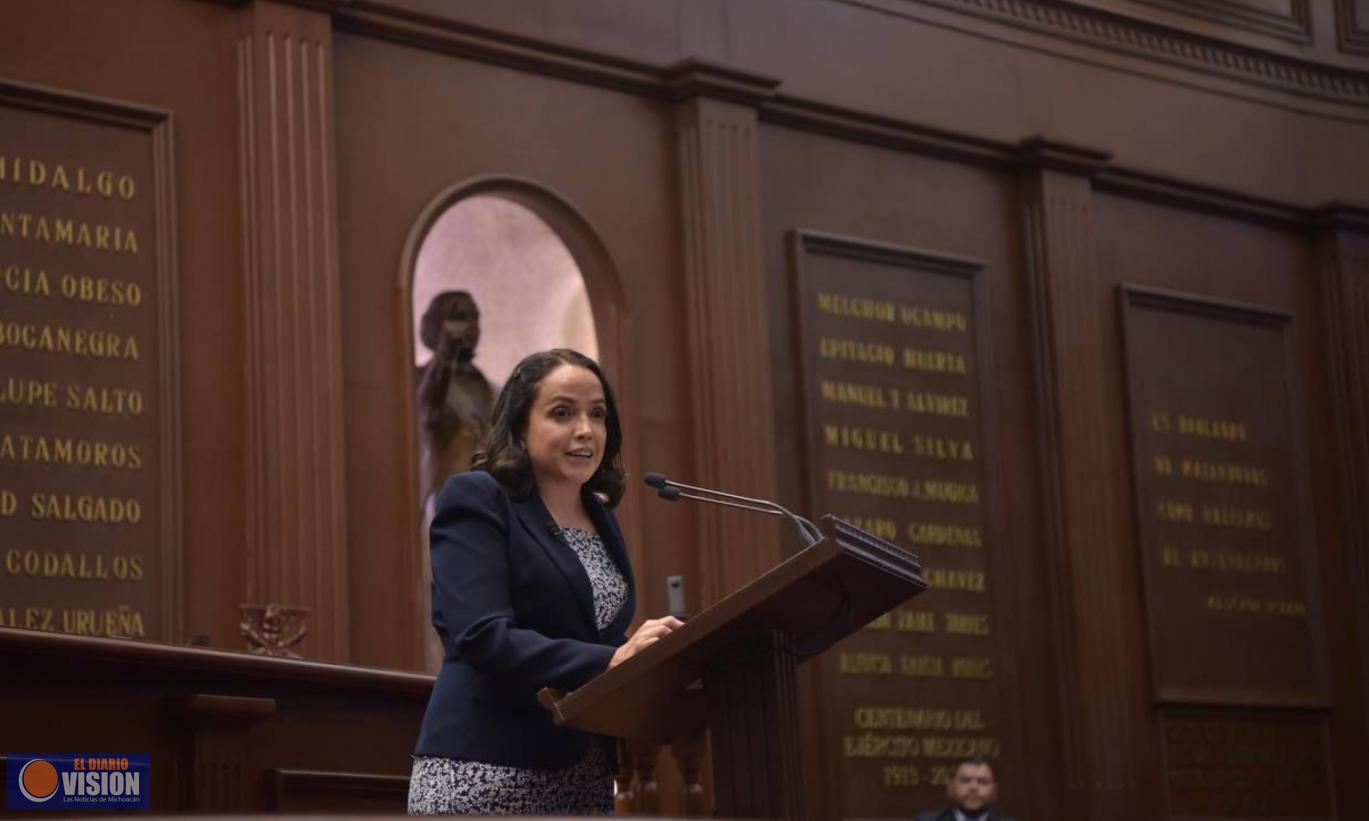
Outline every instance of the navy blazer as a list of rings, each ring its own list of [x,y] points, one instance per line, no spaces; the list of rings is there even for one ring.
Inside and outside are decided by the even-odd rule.
[[[570,692],[606,670],[616,647],[624,643],[635,606],[634,586],[624,540],[613,514],[588,490],[583,501],[603,543],[628,582],[628,596],[623,609],[604,631],[596,629],[591,583],[575,552],[554,532],[555,522],[535,492],[521,498],[510,494],[489,472],[473,471],[450,477],[439,494],[430,533],[432,572],[432,622],[444,647],[444,658],[421,727],[415,754],[530,768],[557,768],[577,763],[598,736],[554,725],[549,713],[536,702],[536,694],[544,685]]]

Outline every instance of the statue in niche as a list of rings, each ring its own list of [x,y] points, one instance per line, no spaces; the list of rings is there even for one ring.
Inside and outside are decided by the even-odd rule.
[[[434,631],[426,627],[431,617],[431,566],[428,554],[428,531],[434,512],[436,495],[449,476],[469,469],[475,453],[489,429],[494,401],[493,387],[473,362],[480,336],[479,311],[474,299],[466,291],[444,291],[433,298],[420,321],[420,339],[434,354],[421,374],[417,393],[420,437],[420,497],[422,501],[421,548],[419,589],[415,598],[419,608],[419,624],[424,625],[423,664],[426,671],[435,673],[442,665],[443,651]]]
[[[487,432],[494,402],[492,386],[473,362],[480,335],[479,310],[471,295],[464,291],[444,291],[433,298],[421,319],[420,334],[422,341],[434,354],[423,372],[419,385],[421,497],[426,508],[430,496],[437,493],[449,476],[469,469],[475,451]]]

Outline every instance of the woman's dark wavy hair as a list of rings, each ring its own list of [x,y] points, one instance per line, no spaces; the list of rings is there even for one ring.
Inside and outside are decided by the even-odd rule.
[[[524,496],[535,490],[535,481],[530,458],[523,443],[529,420],[529,415],[540,385],[546,376],[561,365],[573,365],[588,369],[598,378],[603,389],[607,412],[607,433],[602,460],[599,467],[585,485],[585,489],[605,497],[607,506],[613,508],[621,499],[625,491],[626,475],[620,463],[622,436],[619,415],[613,392],[599,365],[591,359],[576,351],[562,348],[530,354],[519,363],[502,389],[494,407],[492,423],[481,449],[474,456],[472,468],[490,473],[513,494]]]

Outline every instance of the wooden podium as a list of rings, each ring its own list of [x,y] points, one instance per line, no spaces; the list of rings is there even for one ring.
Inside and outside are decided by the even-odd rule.
[[[545,688],[539,696],[558,724],[625,739],[663,743],[706,726],[709,732],[717,815],[721,817],[805,818],[799,735],[797,666],[926,588],[917,556],[829,515],[819,522],[824,538],[690,619],[684,626],[626,662],[566,696]]]

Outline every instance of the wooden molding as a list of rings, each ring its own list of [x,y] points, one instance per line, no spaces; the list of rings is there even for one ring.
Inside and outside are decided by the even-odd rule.
[[[678,101],[699,97],[707,97],[734,102],[742,105],[759,106],[772,97],[780,84],[779,80],[749,73],[705,61],[691,58],[671,66],[667,71],[667,82],[672,99]]]
[[[410,780],[407,776],[289,769],[267,770],[267,792],[271,811],[281,813],[329,812],[345,806],[352,813],[368,811],[402,814],[406,806]]]
[[[1327,64],[1227,42],[1065,0],[841,0],[852,4],[906,16],[906,8],[920,4],[949,10],[1082,43],[1113,53],[1122,52],[1157,62],[1179,66],[1304,98],[1359,105],[1369,102],[1369,71]],[[632,60],[491,30],[442,17],[401,9],[379,0],[284,0],[331,12],[339,29],[460,56],[591,84],[660,97],[671,97],[670,69]],[[1291,18],[1250,10],[1237,13],[1231,0],[1150,0],[1204,16],[1221,15],[1222,22],[1252,26],[1266,34],[1273,28],[1289,38],[1309,23],[1305,0],[1294,0],[1299,8]],[[1347,31],[1369,43],[1369,35],[1352,26]],[[1342,12],[1342,18],[1353,20],[1353,13]],[[1341,0],[1343,9],[1356,0]]]
[[[1022,160],[1030,169],[1047,169],[1092,178],[1104,171],[1111,158],[1111,154],[1105,151],[1039,136],[1035,136],[1022,141],[1020,145]]]
[[[1112,52],[1136,56],[1295,95],[1357,105],[1369,100],[1369,72],[1283,55],[1180,30],[1066,0],[874,0],[882,9],[897,14],[899,4],[919,4],[933,6],[1073,41]],[[866,6],[873,0],[843,0]]]
[[[1337,0],[1336,10],[1336,19],[1338,43],[1342,51],[1354,54],[1369,55],[1369,5],[1362,0]]]
[[[661,100],[676,99],[681,92],[671,86],[689,60],[669,68],[521,37],[364,0],[331,7],[338,29],[456,56]],[[767,91],[768,78],[728,69],[713,74],[694,72],[699,81],[684,86],[692,92],[756,106],[762,123],[910,153],[1002,169],[1018,166],[1023,162],[1023,145],[924,126],[909,120],[856,110],[781,92],[781,85]],[[1096,182],[1098,190],[1256,222],[1306,228],[1312,213],[1306,207],[1170,178],[1109,163]],[[1133,43],[1135,48],[1169,42],[1162,36],[1124,27],[1141,24],[1119,15],[1032,0],[883,0],[884,5],[924,2],[965,11],[968,6],[1000,7],[1023,16],[1037,27],[1048,26],[1062,14],[1082,36],[1098,28],[1100,39],[1093,44],[1112,49],[1110,36]],[[1298,63],[1360,85],[1361,93],[1347,101],[1358,104],[1369,102],[1369,72]],[[1202,52],[1214,66],[1244,65],[1236,55],[1221,50],[1235,47],[1213,40]],[[1254,72],[1257,77],[1302,76],[1271,63]],[[1103,15],[1108,25],[1093,25],[1090,18],[1077,15]],[[1278,60],[1283,58],[1252,52],[1249,59]]]
[[[189,673],[277,682],[301,687],[356,690],[365,692],[391,693],[425,703],[433,686],[433,676],[400,671],[270,657],[166,643],[75,636],[12,628],[0,628],[0,657],[22,665],[24,657],[57,657],[80,658],[86,663],[164,670],[169,674]]]
[[[1233,28],[1276,37],[1295,43],[1312,43],[1312,32],[1310,11],[1308,0],[1289,0],[1289,13],[1285,14],[1261,9],[1251,4],[1232,0],[1132,0],[1137,3],[1180,13],[1188,16],[1211,21]]]

